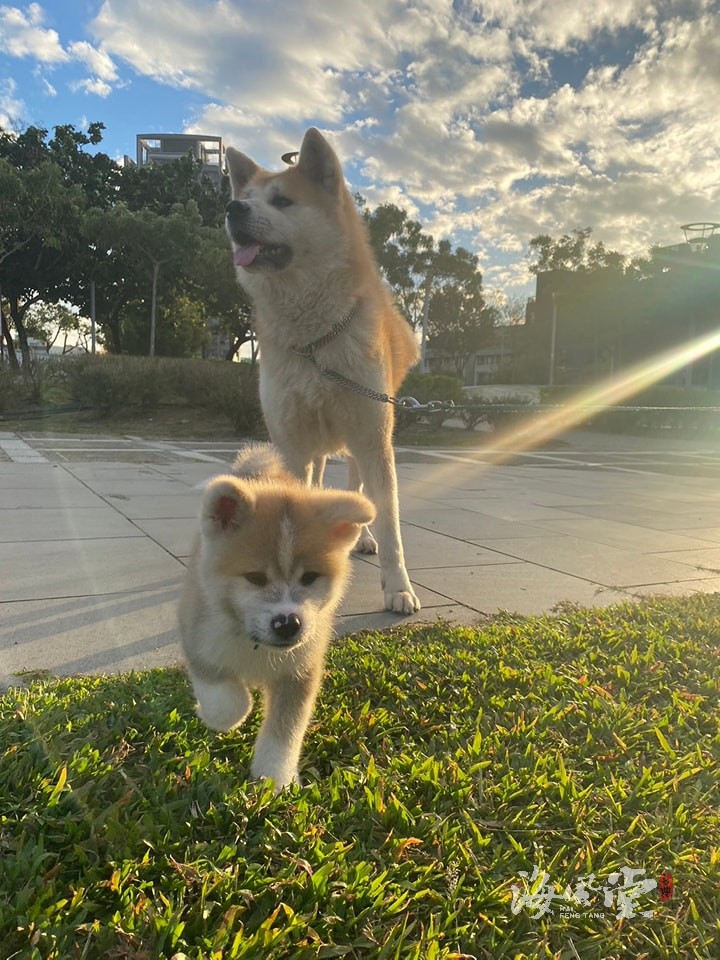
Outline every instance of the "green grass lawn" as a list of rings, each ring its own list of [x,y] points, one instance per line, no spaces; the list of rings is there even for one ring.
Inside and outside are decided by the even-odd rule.
[[[213,736],[195,717],[185,676],[176,669],[109,677],[37,680],[26,690],[12,690],[0,700],[0,954],[4,958],[189,958],[438,960],[442,958],[708,958],[720,957],[719,671],[720,595],[595,610],[567,609],[550,618],[503,617],[481,628],[416,627],[337,640],[305,749],[304,786],[278,795],[245,779],[258,715],[241,732]],[[657,889],[629,888],[622,870],[644,870],[635,881],[673,874],[674,895],[662,902]],[[556,891],[552,914],[539,915],[524,878],[538,866],[544,891]],[[559,899],[562,891],[579,894],[592,873],[597,890],[585,904]],[[619,919],[619,887],[636,914]]]

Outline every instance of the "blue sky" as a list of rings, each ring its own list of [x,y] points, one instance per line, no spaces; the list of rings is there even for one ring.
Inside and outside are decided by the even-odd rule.
[[[558,234],[591,225],[595,238],[626,253],[644,253],[650,244],[682,240],[679,224],[695,220],[720,220],[720,0],[423,0],[273,0],[49,0],[37,3],[0,4],[0,125],[12,129],[100,120],[107,126],[102,148],[117,159],[134,154],[136,132],[188,132],[220,135],[267,167],[280,167],[280,153],[298,146],[304,129],[312,124],[326,132],[341,156],[349,183],[374,205],[387,199],[404,207],[438,238],[447,237],[478,254],[488,288],[512,295],[529,290],[525,259],[528,240],[539,233]]]

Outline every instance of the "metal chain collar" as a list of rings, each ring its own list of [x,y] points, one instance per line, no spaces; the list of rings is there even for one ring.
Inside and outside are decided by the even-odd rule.
[[[346,328],[355,314],[357,308],[353,306],[327,333],[303,347],[293,347],[293,352],[311,362],[320,374],[342,388],[355,392],[370,399],[418,412],[424,410],[435,411],[455,406],[452,401],[430,401],[424,404],[409,396],[398,398],[357,383],[339,372],[320,364],[315,355],[315,350],[328,344]]]
[[[315,356],[315,350],[329,343],[345,329],[355,314],[356,310],[354,305],[327,333],[303,347],[292,347],[295,353],[311,361],[320,374],[343,388],[356,392],[371,399],[404,407],[404,398],[400,399],[390,396],[358,383],[338,372],[321,364]]]

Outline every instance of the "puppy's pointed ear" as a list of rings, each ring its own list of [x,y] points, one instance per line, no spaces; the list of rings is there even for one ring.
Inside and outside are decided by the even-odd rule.
[[[344,181],[339,162],[335,153],[325,139],[316,128],[311,127],[306,131],[302,144],[296,169],[308,179],[317,184],[333,195],[337,195]]]
[[[260,169],[254,161],[244,154],[232,147],[228,147],[225,153],[225,157],[232,188],[233,198],[237,195]]]
[[[361,526],[372,522],[375,517],[375,509],[370,501],[362,495],[357,493],[340,491],[321,491],[317,506],[317,514],[328,524],[331,538],[336,544],[349,545],[354,544],[360,533]]]
[[[220,476],[211,481],[206,489],[201,508],[201,524],[204,537],[214,537],[239,529],[255,507],[255,497],[249,486],[233,476]]]

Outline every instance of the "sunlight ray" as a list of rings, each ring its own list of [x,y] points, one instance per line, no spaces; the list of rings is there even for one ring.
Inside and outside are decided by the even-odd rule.
[[[577,392],[563,407],[526,420],[515,429],[509,431],[493,443],[492,450],[501,453],[516,450],[519,442],[534,447],[583,422],[593,413],[618,405],[678,370],[720,348],[720,328],[692,340],[681,346],[676,346],[637,363],[621,373]]]

